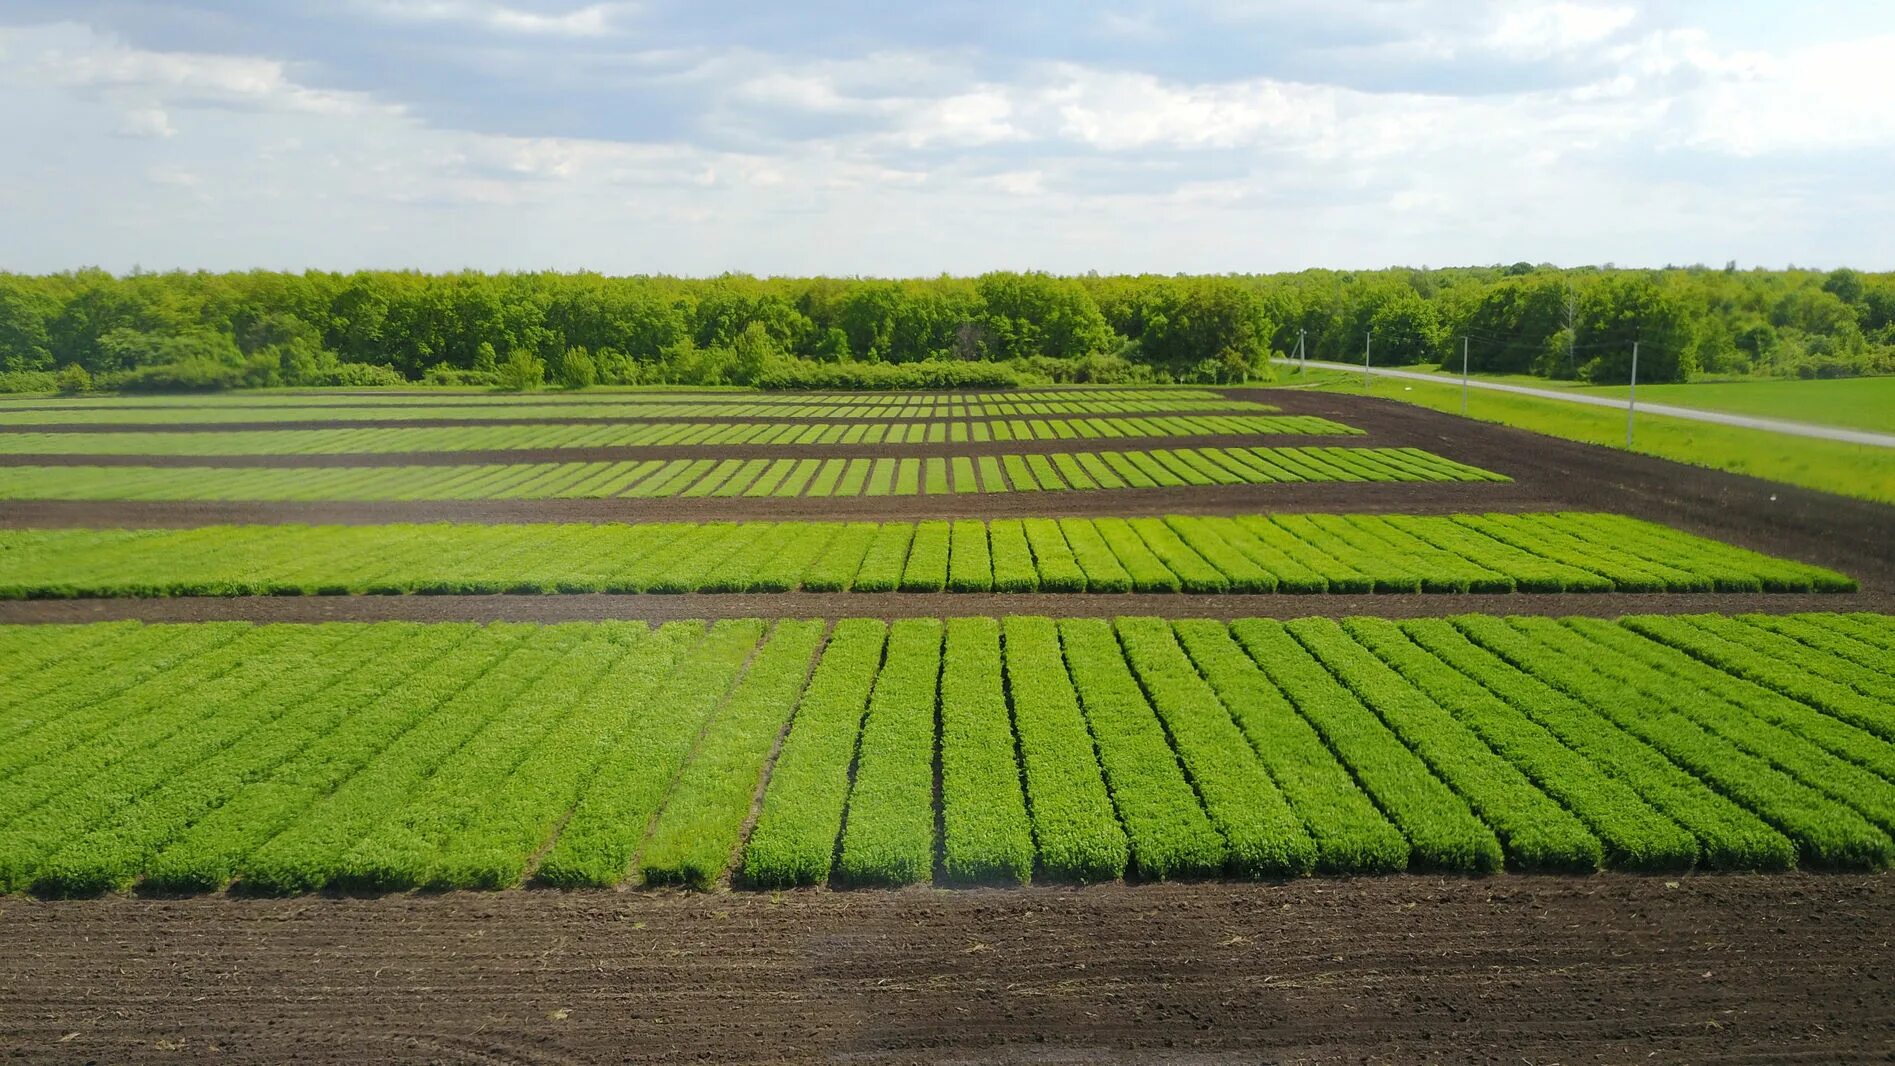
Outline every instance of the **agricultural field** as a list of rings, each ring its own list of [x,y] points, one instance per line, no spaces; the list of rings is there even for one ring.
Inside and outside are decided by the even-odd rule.
[[[1575,992],[1571,965],[1548,962],[1537,999],[1665,1002],[1697,1019],[1722,1008],[1689,996],[1747,945],[1834,960],[1838,913],[1867,941],[1883,940],[1895,827],[1895,578],[1887,507],[1522,433],[1383,401],[1303,389],[1046,389],[1018,393],[818,395],[652,390],[543,395],[333,392],[0,401],[0,892],[35,985],[168,957],[165,943],[271,960],[283,989],[318,956],[397,1002],[404,988],[543,982],[559,994],[465,1046],[400,1045],[394,1057],[509,1057],[575,1002],[600,1011],[599,990],[697,990],[675,1019],[727,1016],[728,1059],[854,1053],[833,1035],[857,1024],[771,1014],[755,983],[812,990],[818,1018],[885,1018],[902,1050],[942,1046],[941,1017],[982,1003],[995,1030],[1083,1034],[1139,1001],[1127,1040],[1196,1042],[1206,1017],[1233,1033],[1289,979],[1331,988],[1338,957],[1358,958],[1412,1002],[1483,984],[1556,938],[1564,960],[1624,957],[1624,913],[1681,968]],[[918,988],[979,981],[945,1007]],[[1840,964],[1827,995],[1870,979]],[[1152,1014],[1155,979],[1181,1013]],[[1270,977],[1231,999],[1231,974]],[[128,912],[181,924],[130,930]],[[345,924],[360,948],[322,941]]]
[[[1623,516],[1570,512],[1431,516],[1322,514],[856,522],[770,521],[519,525],[211,526],[185,530],[0,530],[0,598],[494,593],[877,592],[1178,592],[1191,593],[1850,592],[1858,585],[1844,574],[1765,555]]]
[[[462,395],[447,399],[425,396],[347,394],[314,401],[303,395],[280,397],[242,395],[193,401],[129,399],[87,400],[0,400],[0,426],[166,425],[445,420],[463,421],[700,419],[711,418],[804,418],[904,420],[1073,415],[1173,414],[1202,411],[1268,413],[1275,408],[1251,401],[1233,402],[1217,394],[1197,390],[1030,393],[1015,397],[989,394],[947,399],[918,395],[868,399],[857,396],[770,398],[728,394],[706,397],[672,394],[627,393],[607,400],[589,394],[555,399]]]
[[[8,433],[0,436],[0,448],[11,454],[58,455],[310,455],[526,449],[539,450],[647,446],[738,445],[761,446],[924,444],[1200,436],[1356,435],[1360,431],[1330,420],[1306,416],[1243,415],[1159,416],[1123,418],[1085,417],[1011,418],[974,421],[797,421],[703,422],[683,421],[539,423],[327,430],[178,432],[101,431],[88,426],[79,431]]]
[[[757,457],[405,466],[326,466],[317,474],[305,468],[214,466],[0,466],[0,499],[123,500],[387,500],[749,496],[830,497],[1083,490],[1299,482],[1505,481],[1503,476],[1413,448],[1337,447],[1203,447],[1123,451],[931,455],[924,457],[787,458]]]
[[[1396,622],[1371,618],[1168,622],[1162,619],[930,618],[643,623],[17,626],[0,629],[10,711],[0,761],[0,888],[67,896],[130,888],[304,892],[322,889],[497,888],[532,880],[560,886],[983,883],[1442,871],[1882,869],[1895,854],[1895,685],[1881,666],[1895,649],[1895,623],[1880,615],[1636,616],[1610,620],[1466,616]]]

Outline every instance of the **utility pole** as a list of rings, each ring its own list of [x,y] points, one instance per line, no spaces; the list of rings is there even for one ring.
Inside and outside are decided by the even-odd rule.
[[[1300,361],[1298,369],[1299,374],[1306,373],[1307,356],[1306,347],[1306,329],[1299,328],[1299,337],[1297,349]]]
[[[1636,390],[1639,341],[1635,339],[1632,352],[1630,390],[1628,401],[1628,415],[1626,431],[1626,448],[1631,449],[1633,442],[1633,429],[1636,401]]]
[[[1370,387],[1370,352],[1372,337],[1372,330],[1365,332],[1364,377],[1364,387],[1366,392]]]
[[[1469,338],[1464,334],[1463,341],[1463,387],[1460,412],[1462,416],[1466,416],[1469,385],[1469,369],[1468,352]]]
[[[1576,378],[1576,360],[1575,356],[1576,336],[1576,319],[1577,297],[1568,283],[1564,304],[1565,316],[1565,329],[1568,339],[1569,376]]]

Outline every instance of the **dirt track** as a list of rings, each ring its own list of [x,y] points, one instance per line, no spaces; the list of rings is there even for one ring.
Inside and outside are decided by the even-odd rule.
[[[5,901],[10,950],[0,989],[0,1055],[58,1061],[549,1061],[1482,1062],[1884,1061],[1895,1049],[1895,877],[1787,876],[1385,878],[1264,885],[1197,884],[1057,889],[698,895],[526,891],[376,899]]]
[[[130,619],[158,622],[242,620],[262,622],[401,621],[516,621],[539,622],[633,619],[652,621],[746,617],[876,618],[1029,615],[1064,617],[1160,616],[1169,618],[1434,617],[1463,613],[1608,617],[1642,613],[1793,613],[1819,611],[1860,611],[1895,614],[1895,594],[1526,594],[1294,595],[879,593],[782,593],[774,594],[701,594],[399,595],[118,598],[0,601],[0,623],[78,623]]]

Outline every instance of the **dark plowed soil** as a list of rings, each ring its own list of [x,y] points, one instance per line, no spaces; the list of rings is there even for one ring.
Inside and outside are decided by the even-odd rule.
[[[0,601],[0,624],[77,623],[133,619],[156,622],[245,620],[263,622],[398,621],[509,621],[542,622],[631,619],[653,621],[740,617],[929,617],[1023,615],[1111,617],[1149,615],[1171,618],[1434,617],[1463,613],[1608,617],[1642,613],[1793,613],[1819,611],[1895,613],[1895,595],[1883,592],[1862,594],[1728,594],[1292,595],[879,593],[472,595],[409,595],[120,598]]]
[[[0,1055],[43,1061],[381,1062],[746,1061],[1159,1063],[1348,1062],[1870,1062],[1895,1054],[1895,880],[1886,876],[1783,876],[1386,878],[1265,885],[1200,884],[1056,889],[697,895],[525,892],[374,899],[7,901],[8,963],[0,977]]]
[[[868,444],[735,445],[729,444],[513,449],[424,452],[265,455],[111,455],[74,453],[0,456],[0,466],[77,466],[248,467],[296,468],[307,467],[362,467],[686,459],[740,455],[770,458],[925,457],[1101,451],[1126,451],[1199,447],[1322,447],[1362,445],[1363,437],[1348,435],[1242,435],[1218,434],[1109,439]]]

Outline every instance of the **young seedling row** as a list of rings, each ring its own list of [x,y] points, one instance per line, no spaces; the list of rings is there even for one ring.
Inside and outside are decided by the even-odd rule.
[[[1160,393],[1158,398],[1138,399],[1083,393],[1036,400],[997,397],[993,400],[917,398],[907,402],[849,398],[760,400],[746,393],[719,400],[696,396],[666,400],[650,393],[628,393],[617,399],[590,393],[566,398],[500,399],[467,395],[445,400],[440,397],[376,397],[355,402],[333,396],[317,403],[287,395],[226,398],[183,403],[107,400],[19,403],[0,403],[0,425],[97,424],[173,424],[323,420],[339,422],[397,419],[493,419],[511,422],[532,419],[750,418],[907,420],[1062,415],[1169,414],[1183,412],[1273,412],[1277,408],[1249,401],[1234,401],[1201,391],[1193,393]]]
[[[1399,593],[1848,591],[1856,583],[1832,571],[1768,556],[1620,515],[1565,512],[1438,516],[1365,515],[1016,519],[903,522],[779,522],[513,525],[235,526],[169,530],[0,530],[0,597],[397,593],[596,592],[629,593],[831,591],[968,592]]]
[[[223,455],[374,454],[486,450],[668,446],[738,446],[936,444],[1229,435],[1361,435],[1361,431],[1330,420],[1311,416],[1205,416],[997,419],[991,421],[789,422],[522,423],[473,426],[430,426],[218,431],[0,432],[0,454]]]
[[[0,466],[0,499],[91,500],[404,500],[656,497],[839,497],[1110,489],[1299,482],[1447,482],[1506,481],[1504,477],[1414,448],[1338,447],[1205,447],[1155,450],[901,458],[723,458],[460,465],[351,466],[304,469],[186,466]]]
[[[127,889],[273,892],[647,883],[754,885],[968,883],[1487,870],[1885,868],[1895,852],[1895,718],[1880,657],[1895,646],[1895,624],[1878,615],[1638,616],[1612,621],[1481,616],[1412,620],[951,619],[561,624],[111,625],[0,627],[0,889],[59,895]]]

